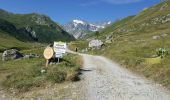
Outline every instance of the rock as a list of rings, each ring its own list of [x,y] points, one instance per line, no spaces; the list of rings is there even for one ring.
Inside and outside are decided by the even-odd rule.
[[[36,54],[28,54],[30,55],[26,55],[22,58],[26,59],[35,58],[39,58],[40,56]]]
[[[54,62],[50,62],[49,65],[51,66],[57,64]]]
[[[112,43],[112,40],[106,40],[105,43]]]
[[[42,74],[46,72],[46,70],[42,69],[41,72]]]
[[[144,27],[150,26],[150,24],[148,23],[143,23],[139,26]]]
[[[119,32],[127,32],[127,30],[123,28],[119,28],[118,31]]]
[[[83,53],[87,53],[88,52],[88,48],[86,48],[81,51]]]
[[[170,14],[169,14],[162,16],[158,16],[152,19],[151,19],[150,23],[151,25],[162,24],[166,23],[170,21]],[[142,24],[142,26],[147,26],[144,24]]]
[[[158,36],[153,36],[152,39],[157,40],[158,40],[162,37]]]
[[[87,49],[86,47],[85,52],[88,52],[88,48]]]
[[[18,59],[23,57],[23,56],[18,50],[14,49],[9,49],[11,50],[7,50],[3,52],[2,57],[3,62],[4,61]]]
[[[163,34],[160,36],[165,37],[169,36],[167,35],[169,34]]]
[[[2,95],[3,100],[6,96],[4,95]]]
[[[37,38],[36,33],[31,27],[27,26],[26,29],[27,32],[30,33],[31,36],[36,39]]]
[[[165,9],[168,8],[168,4],[166,2],[165,4],[161,6],[160,11]]]
[[[106,40],[108,40],[112,39],[113,36],[111,34],[107,36],[106,35]]]
[[[162,22],[163,23],[169,22],[170,20],[170,14],[167,14],[167,15],[163,17]]]
[[[39,25],[45,25],[49,26],[49,23],[47,22],[48,18],[47,16],[35,14],[35,15],[32,16],[32,21],[38,24]]]
[[[92,48],[97,49],[101,49],[101,48],[104,44],[101,40],[95,39],[97,40],[91,40],[89,43],[89,47]]]
[[[112,43],[112,38],[114,37],[110,34],[111,35],[106,36],[106,41],[104,42],[108,43]]]

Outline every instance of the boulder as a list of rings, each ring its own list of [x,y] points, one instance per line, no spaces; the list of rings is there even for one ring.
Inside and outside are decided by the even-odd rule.
[[[87,53],[88,52],[88,48],[86,48],[80,51],[83,53]]]
[[[161,6],[160,11],[164,10],[164,9],[168,8],[168,4],[166,2],[165,4]]]
[[[30,27],[28,26],[25,28],[28,33],[30,33],[30,34],[33,38],[37,39],[36,32]]]
[[[32,16],[32,20],[30,20],[38,24],[39,25],[45,25],[49,26],[48,20],[50,19],[47,17],[47,16],[35,14],[35,15]]]
[[[108,44],[112,43],[112,40],[106,40],[105,43],[109,43]]]
[[[18,50],[14,49],[9,49],[11,50],[7,50],[3,52],[2,57],[3,62],[4,61],[18,59],[23,57],[23,56]]]
[[[108,40],[112,39],[113,36],[111,34],[106,36],[106,40]]]
[[[101,49],[101,48],[104,44],[101,40],[95,39],[97,40],[91,40],[89,43],[89,47],[92,48],[97,49]]]
[[[39,58],[40,56],[36,54],[28,54],[30,55],[26,55],[22,58],[26,59],[35,58]]]
[[[107,36],[106,35],[106,39],[105,43],[112,43],[113,36],[111,34]]]
[[[167,37],[169,35],[165,33],[165,34],[160,35],[163,37]]]
[[[163,17],[162,23],[165,23],[170,21],[170,14],[167,14],[167,15]]]
[[[152,38],[155,40],[158,40],[162,37],[158,36],[153,36]]]

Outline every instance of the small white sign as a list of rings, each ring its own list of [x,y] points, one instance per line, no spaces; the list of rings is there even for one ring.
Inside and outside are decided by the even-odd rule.
[[[53,48],[54,46],[54,52],[57,54],[62,53],[66,53],[66,50],[67,46],[65,42],[54,42]]]
[[[55,57],[58,58],[62,58],[63,57],[62,53],[55,53]]]

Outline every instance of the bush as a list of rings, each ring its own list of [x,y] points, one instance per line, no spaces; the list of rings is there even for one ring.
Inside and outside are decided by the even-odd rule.
[[[156,49],[156,52],[157,56],[161,57],[162,58],[163,58],[169,54],[168,50],[164,48],[160,48]]]

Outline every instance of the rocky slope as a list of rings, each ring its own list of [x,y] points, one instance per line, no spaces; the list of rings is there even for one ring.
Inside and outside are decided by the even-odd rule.
[[[27,14],[15,14],[5,11],[1,9],[0,10],[0,31],[16,38],[21,41],[33,41],[47,43],[55,41],[67,41],[74,40],[74,37],[70,35],[59,26],[58,24],[51,20],[48,16],[44,15],[36,14],[37,13]]]
[[[112,23],[111,21],[105,22],[91,23],[85,21],[79,20],[75,19],[77,20],[74,20],[71,22],[63,26],[65,30],[75,37],[76,39],[85,37],[87,34],[91,34],[96,31],[100,31],[99,30],[104,28]]]

